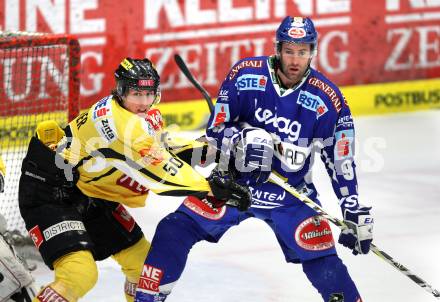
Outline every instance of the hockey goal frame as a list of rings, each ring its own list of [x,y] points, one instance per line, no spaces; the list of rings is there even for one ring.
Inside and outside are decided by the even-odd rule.
[[[66,74],[67,78],[67,90],[64,96],[66,100],[66,102],[62,110],[57,112],[63,115],[63,120],[69,122],[75,118],[79,114],[80,108],[79,100],[80,96],[81,54],[80,44],[77,37],[73,35],[67,34],[40,33],[19,31],[0,31],[0,50],[8,52],[9,51],[13,52],[21,48],[37,48],[35,49],[55,47],[56,48],[61,46],[65,51],[66,56],[64,61],[67,66]],[[11,205],[15,202],[15,197],[9,198],[0,192],[0,202],[5,202],[4,207],[4,213],[11,213],[10,215],[16,217],[18,209],[18,199],[15,205]],[[26,235],[24,225],[16,225],[15,218],[8,222],[8,231],[17,231],[22,235]],[[19,180],[15,179],[16,174],[9,180],[7,175],[12,176],[7,172],[6,183],[10,182],[14,184]],[[5,84],[2,79],[0,89],[3,89]],[[14,185],[13,191],[18,193],[18,182],[16,189]],[[27,149],[20,147],[20,154]],[[38,115],[38,113],[29,113],[29,115]],[[3,157],[7,166],[7,158]],[[11,210],[9,206],[17,208]],[[17,168],[15,164],[13,171]],[[0,144],[0,154],[2,153]]]

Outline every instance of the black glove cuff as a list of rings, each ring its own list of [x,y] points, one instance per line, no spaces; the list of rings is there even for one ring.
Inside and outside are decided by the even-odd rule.
[[[231,180],[227,180],[227,179],[215,176],[214,176],[207,180],[209,184],[212,192],[215,198],[217,199],[226,201],[227,200],[231,197],[231,193],[229,189],[231,185]]]

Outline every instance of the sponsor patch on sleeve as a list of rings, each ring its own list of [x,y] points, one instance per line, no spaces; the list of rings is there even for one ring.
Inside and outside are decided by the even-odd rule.
[[[216,127],[230,120],[230,116],[229,105],[224,103],[221,103],[217,102],[214,109],[214,118],[210,127],[211,128]]]
[[[111,116],[111,108],[110,103],[111,98],[110,97],[106,97],[102,99],[99,102],[94,105],[93,113],[92,117],[93,121],[95,121],[99,118],[103,117],[107,115]]]
[[[261,68],[262,66],[263,61],[261,60],[246,60],[237,64],[232,68],[230,73],[229,76],[229,80],[232,80],[237,74],[239,70],[245,67],[250,68],[248,67],[255,68]]]
[[[338,120],[336,128],[338,130],[342,128],[353,128],[354,126],[353,118],[352,115],[347,115],[340,117]]]
[[[335,146],[335,158],[336,160],[340,160],[344,159],[348,157],[353,157],[354,130],[353,129],[350,129],[346,130],[337,131],[335,134],[336,143]]]
[[[112,98],[108,97],[103,99],[96,104],[93,109],[93,114],[92,118],[94,122],[95,128],[102,138],[104,138],[109,144],[117,139],[117,133],[116,128],[112,114],[111,107],[111,99]]]
[[[309,84],[314,86],[320,89],[321,90],[328,96],[332,103],[335,109],[338,113],[341,111],[342,107],[341,99],[340,98],[334,89],[327,83],[315,77],[311,77],[308,81]]]
[[[95,127],[100,135],[110,143],[116,140],[117,139],[116,130],[116,129],[113,118],[109,117],[111,118],[107,118],[101,119],[95,123]]]

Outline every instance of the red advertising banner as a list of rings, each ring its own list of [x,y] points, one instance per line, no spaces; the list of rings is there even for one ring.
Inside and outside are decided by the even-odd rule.
[[[211,1],[191,0],[134,0],[121,2],[114,0],[0,0],[0,30],[19,30],[74,34],[79,38],[82,54],[81,100],[83,108],[109,93],[113,86],[113,71],[124,57],[150,57],[155,64],[161,76],[163,102],[195,99],[194,90],[178,69],[173,60],[173,55],[177,53],[184,58],[191,70],[212,95],[216,94],[220,84],[230,68],[240,58],[274,53],[274,32],[285,15],[312,17],[319,32],[318,54],[312,64],[340,86],[440,77],[440,0],[378,0],[373,1],[351,0],[224,0]]]

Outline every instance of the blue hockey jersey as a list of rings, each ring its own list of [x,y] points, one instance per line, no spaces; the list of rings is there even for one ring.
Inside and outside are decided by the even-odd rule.
[[[354,129],[352,116],[347,103],[337,86],[316,70],[311,67],[298,85],[289,89],[283,88],[276,74],[276,58],[265,56],[245,58],[234,65],[222,84],[218,94],[217,102],[208,122],[207,131],[207,138],[221,150],[228,150],[232,136],[248,125],[264,129],[271,134],[276,145],[272,166],[272,170],[288,180],[290,184],[298,187],[305,183],[312,186],[311,168],[316,150],[320,155],[330,176],[335,193],[341,202],[349,197],[357,201],[357,183],[354,159]],[[273,186],[262,184],[263,190],[270,191]]]

